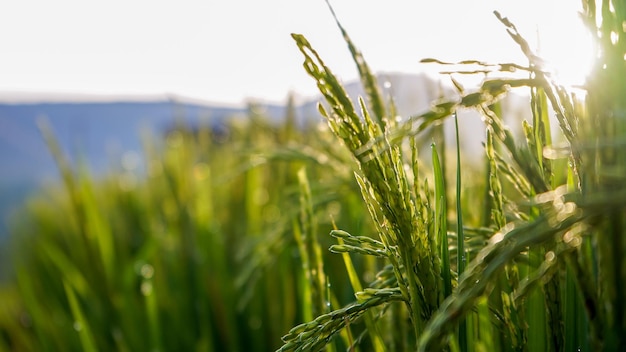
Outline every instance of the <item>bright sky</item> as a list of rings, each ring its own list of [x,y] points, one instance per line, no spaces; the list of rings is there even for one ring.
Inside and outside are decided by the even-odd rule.
[[[291,89],[302,96],[313,96],[316,92],[315,85],[302,68],[302,58],[289,34],[295,32],[304,34],[331,68],[345,81],[356,78],[355,67],[324,0],[193,0],[161,1],[152,0],[62,1],[5,1],[0,6],[0,91],[100,94],[174,94],[224,103],[241,103],[250,98],[283,102]],[[424,68],[417,62],[424,57],[435,57],[442,60],[478,59],[490,61],[524,62],[519,50],[492,13],[496,9],[514,22],[525,37],[536,47],[538,30],[541,36],[540,46],[544,55],[555,62],[563,75],[581,83],[581,66],[590,60],[590,50],[576,13],[580,8],[580,1],[570,0],[438,0],[432,1],[398,0],[375,1],[363,0],[333,0],[332,4],[340,20],[375,71],[418,72]],[[565,35],[573,30],[574,36]]]

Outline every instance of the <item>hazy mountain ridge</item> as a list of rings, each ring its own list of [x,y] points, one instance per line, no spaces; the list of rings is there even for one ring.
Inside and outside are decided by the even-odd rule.
[[[58,171],[37,126],[37,121],[42,118],[48,121],[62,148],[73,161],[83,159],[94,174],[103,174],[112,164],[113,159],[128,151],[133,151],[141,154],[142,147],[141,134],[147,131],[156,136],[161,135],[181,120],[190,127],[206,124],[222,129],[227,118],[245,118],[249,108],[242,106],[222,106],[218,104],[168,95],[137,97],[97,97],[81,96],[75,101],[62,101],[69,98],[57,95],[45,96],[38,102],[36,97],[23,94],[17,100],[15,95],[0,95],[0,187],[0,239],[6,230],[6,219],[10,209],[21,203],[26,195],[34,190],[45,180],[58,179]],[[405,117],[422,113],[439,97],[454,98],[456,94],[450,86],[425,74],[382,73],[378,75],[380,88],[386,98],[393,97],[399,115]],[[461,142],[467,155],[481,155],[484,126],[478,114],[472,111],[463,111],[458,115],[462,133]],[[299,122],[321,119],[317,110],[318,97],[297,104],[296,113]],[[255,104],[268,118],[277,123],[283,120],[286,114],[286,106],[274,104]],[[529,109],[526,100],[519,97],[511,96],[502,104],[515,115],[525,115],[523,108]],[[360,82],[347,82],[344,86],[349,96],[356,102],[356,97],[364,95]],[[452,119],[448,119],[444,128],[448,139],[452,139],[454,131]]]

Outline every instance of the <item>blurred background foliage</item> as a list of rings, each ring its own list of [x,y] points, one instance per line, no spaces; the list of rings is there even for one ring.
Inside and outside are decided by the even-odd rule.
[[[308,299],[301,255],[293,230],[302,227],[299,170],[310,181],[312,214],[323,250],[325,276],[329,275],[335,304],[345,304],[353,298],[341,257],[326,252],[332,241],[329,234],[333,224],[368,234],[368,219],[348,165],[352,161],[333,139],[324,125],[296,126],[292,109],[281,125],[270,124],[251,104],[248,119],[233,119],[227,131],[215,131],[207,127],[188,129],[182,121],[161,140],[155,136],[145,138],[146,170],[137,170],[130,159],[104,177],[95,177],[82,167],[69,166],[54,140],[53,131],[42,128],[63,175],[64,187],[51,187],[28,201],[20,217],[16,218],[10,256],[14,263],[15,282],[4,283],[0,292],[0,349],[18,351],[97,350],[137,351],[142,350],[273,350],[280,346],[280,336],[304,319]],[[366,258],[354,258],[358,271],[372,278],[379,264]]]

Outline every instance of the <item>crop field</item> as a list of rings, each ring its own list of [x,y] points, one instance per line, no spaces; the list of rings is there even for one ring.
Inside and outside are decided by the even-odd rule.
[[[626,5],[622,1],[583,1],[582,17],[596,41],[598,57],[584,87],[575,90],[558,83],[509,19],[494,13],[529,61],[521,63],[446,62],[424,59],[443,70],[484,75],[481,85],[466,88],[450,74],[458,93],[455,98],[434,101],[429,111],[397,119],[393,101],[384,96],[365,58],[338,20],[337,24],[358,70],[366,95],[354,102],[304,34],[293,34],[294,50],[301,51],[304,68],[320,89],[323,99],[318,110],[324,122],[297,125],[292,108],[278,125],[250,107],[248,119],[232,120],[226,133],[217,133],[209,127],[190,128],[181,123],[160,140],[153,136],[144,138],[145,169],[120,168],[98,178],[80,164],[70,164],[45,122],[39,127],[59,168],[62,182],[43,190],[27,202],[13,225],[8,252],[15,272],[0,288],[0,351],[566,351],[626,351]],[[459,146],[464,134],[457,128],[455,140],[445,140],[442,121],[457,119],[457,111],[472,109],[483,117],[485,142],[482,162],[470,164]],[[526,89],[532,118],[515,126],[519,136],[505,124],[500,102],[511,89]]]

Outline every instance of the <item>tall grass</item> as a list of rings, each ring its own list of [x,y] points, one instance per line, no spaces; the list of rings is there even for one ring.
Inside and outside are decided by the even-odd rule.
[[[529,62],[490,65],[472,60],[460,64],[479,65],[486,78],[477,88],[466,88],[453,79],[458,98],[435,101],[429,111],[397,120],[393,102],[384,98],[365,59],[338,20],[337,25],[356,64],[366,95],[355,102],[350,99],[336,77],[303,35],[292,35],[304,58],[304,69],[314,78],[327,104],[318,106],[327,126],[296,127],[292,103],[283,125],[272,126],[253,105],[247,121],[233,120],[227,136],[214,135],[209,127],[189,131],[184,125],[166,136],[161,146],[148,137],[144,152],[147,162],[145,174],[122,168],[99,180],[82,168],[69,165],[48,128],[41,127],[60,168],[64,187],[51,189],[30,201],[14,231],[15,284],[0,289],[0,350],[31,351],[82,350],[315,351],[319,350],[384,351],[523,351],[622,350],[626,348],[626,271],[624,219],[626,162],[622,147],[626,138],[625,9],[622,3],[583,1],[583,19],[597,39],[598,57],[582,98],[556,82],[509,19],[495,13]],[[480,111],[485,123],[484,169],[465,164],[457,126],[456,143],[441,139],[440,124],[464,108]],[[521,121],[523,135],[517,136],[504,125],[500,101],[512,87],[529,89],[532,121]],[[555,116],[560,131],[551,131],[550,116]],[[434,58],[423,61],[449,65]]]
[[[191,130],[182,124],[166,136],[163,145],[156,145],[154,137],[146,138],[144,155],[147,162],[145,171],[120,169],[98,180],[82,168],[74,168],[68,164],[47,126],[41,127],[63,175],[64,187],[51,189],[28,202],[22,219],[14,228],[15,285],[3,289],[0,316],[0,350],[32,351],[85,350],[118,350],[122,351],[167,350],[231,351],[272,350],[280,347],[280,335],[296,323],[324,312],[326,305],[311,305],[310,292],[317,292],[321,303],[328,298],[326,285],[308,286],[306,276],[331,253],[318,249],[308,256],[310,246],[317,242],[315,234],[332,230],[329,214],[339,226],[363,226],[367,223],[357,193],[343,167],[347,156],[329,141],[329,131],[312,126],[304,130],[296,127],[293,109],[286,118],[288,123],[276,127],[265,120],[262,113],[251,107],[249,120],[233,120],[227,136],[214,134],[209,127]],[[316,277],[324,282],[326,273],[344,272],[341,258],[329,258]],[[343,290],[333,289],[333,305],[346,304],[352,292]],[[358,258],[354,262],[360,271],[372,264]],[[306,239],[299,253],[295,233]],[[305,175],[317,181],[307,186]]]
[[[456,81],[459,99],[434,103],[432,110],[396,124],[390,109],[385,107],[374,76],[342,26],[338,24],[362,78],[368,103],[360,99],[355,106],[331,71],[303,35],[292,35],[305,60],[304,68],[315,81],[331,109],[319,106],[331,129],[357,161],[355,175],[379,238],[357,237],[342,231],[342,237],[353,239],[352,247],[341,246],[342,251],[384,257],[394,278],[382,287],[376,279],[371,287],[357,293],[355,303],[298,326],[285,335],[283,350],[318,350],[330,341],[329,337],[372,310],[388,315],[403,314],[388,307],[401,300],[413,334],[406,336],[386,335],[387,345],[403,338],[402,346],[420,351],[441,350],[599,350],[616,351],[626,348],[624,306],[624,249],[625,163],[621,152],[624,141],[626,45],[624,28],[626,8],[614,2],[602,1],[596,10],[596,2],[585,1],[582,15],[598,41],[598,59],[585,88],[587,96],[582,100],[555,81],[509,19],[494,13],[528,59],[528,65],[512,64],[488,65],[472,60],[490,74],[498,73],[499,79],[488,75],[476,91],[468,92]],[[486,127],[486,151],[490,215],[484,223],[471,223],[462,219],[465,212],[481,212],[480,207],[462,208],[461,155],[457,150],[457,187],[451,192],[439,159],[440,152],[433,146],[431,183],[419,172],[415,139],[425,130],[463,108],[477,109],[483,114]],[[525,139],[518,139],[504,126],[497,103],[511,87],[529,87],[533,120],[521,122]],[[565,146],[552,143],[549,115],[555,114]],[[528,78],[500,78],[509,71],[527,71]],[[447,203],[456,196],[456,209]],[[456,211],[456,226],[450,226]],[[429,58],[426,62],[446,63]]]

